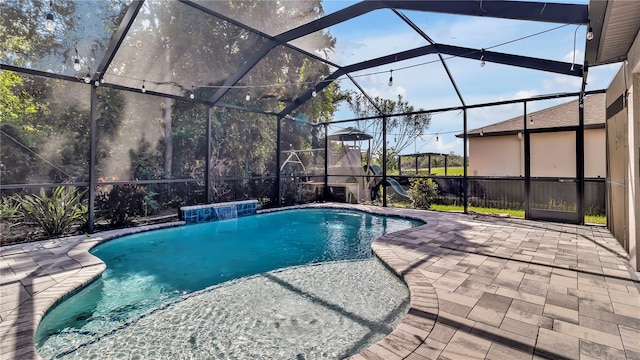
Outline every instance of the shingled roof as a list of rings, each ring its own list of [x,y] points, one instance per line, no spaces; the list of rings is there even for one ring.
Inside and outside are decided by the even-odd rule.
[[[576,100],[561,104],[535,112],[527,114],[527,129],[557,128],[578,125],[578,100]],[[585,129],[605,128],[605,93],[593,94],[585,97],[584,119]],[[468,131],[468,137],[473,137],[486,136],[513,135],[523,131],[523,117],[519,116],[514,118]],[[462,138],[464,134],[457,134],[456,137]]]

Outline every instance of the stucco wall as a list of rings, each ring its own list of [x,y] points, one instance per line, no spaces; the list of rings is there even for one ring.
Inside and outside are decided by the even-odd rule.
[[[522,165],[523,152],[521,142],[516,134],[506,136],[494,136],[474,137],[469,140],[469,172],[470,176],[524,176],[524,169]]]
[[[595,178],[599,177],[604,178],[606,175],[606,132],[604,128],[600,129],[591,129],[585,131],[585,177],[590,178]]]
[[[516,135],[507,135],[505,136],[488,136],[471,138],[469,142],[469,154],[470,176],[524,176],[524,142]],[[540,177],[576,177],[575,150],[575,132],[559,132],[557,133],[547,133],[531,134],[531,176]],[[606,171],[606,150],[605,129],[590,129],[585,131],[585,177],[605,177]]]
[[[531,177],[576,177],[576,139],[575,132],[556,132],[554,133],[547,133],[531,134],[530,140],[531,146]]]

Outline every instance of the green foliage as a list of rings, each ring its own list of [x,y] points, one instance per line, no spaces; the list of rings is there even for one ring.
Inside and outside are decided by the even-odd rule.
[[[144,188],[129,184],[123,185],[116,185],[112,187],[110,191],[98,194],[96,198],[96,203],[100,211],[101,216],[107,219],[112,226],[121,226],[130,223],[133,217],[137,216],[141,216],[145,214],[144,203],[146,192]]]
[[[69,231],[73,225],[86,223],[86,217],[88,210],[87,205],[83,203],[82,199],[86,191],[82,192],[78,192],[76,188],[72,187],[59,186],[53,189],[49,195],[41,188],[39,195],[26,195],[14,198],[20,203],[19,217],[23,219],[27,222],[36,223],[47,235],[54,236],[61,235]]]
[[[155,199],[159,194],[155,192],[151,191],[149,191],[149,192],[145,194],[143,198],[144,214],[145,216],[150,215],[155,213],[160,209],[160,205],[158,201]]]
[[[606,215],[585,215],[585,223],[590,224],[606,225],[607,223],[607,219]]]
[[[163,171],[162,167],[160,166],[161,162],[157,153],[151,149],[151,145],[147,140],[143,138],[138,145],[138,149],[136,150],[131,149],[129,152],[129,156],[131,160],[131,168],[134,179],[157,179],[162,177]]]
[[[205,171],[198,168],[209,151],[212,155],[212,176],[217,177],[274,175],[278,168],[275,142],[278,123],[273,116],[214,107],[212,115],[212,147],[207,149],[207,107],[188,100],[187,92],[193,92],[197,99],[210,99],[229,71],[233,71],[261,41],[244,29],[175,2],[146,2],[138,21],[149,25],[132,29],[127,35],[134,46],[121,49],[130,58],[154,58],[153,63],[129,62],[118,69],[118,76],[140,79],[140,74],[145,74],[149,89],[156,82],[162,82],[160,89],[174,95],[184,89],[184,100],[130,93],[101,86],[97,90],[97,124],[96,175],[107,180],[181,178],[203,178]],[[1,177],[4,183],[40,183],[66,181],[88,181],[90,129],[90,87],[82,82],[60,80],[6,70],[0,72]],[[59,42],[61,32],[79,35],[91,20],[73,11],[84,2],[64,1],[55,3],[56,12],[64,13],[54,32],[44,31],[42,18],[50,11],[47,1],[0,1],[0,12],[16,22],[5,24],[0,56],[1,62],[55,72],[67,69],[77,55],[84,60],[101,59],[96,50],[106,47],[129,1],[110,1],[93,4],[95,18],[109,30],[105,34],[96,26],[95,46],[79,48],[80,54],[76,55],[67,42]],[[270,54],[259,62],[244,79],[242,83],[280,84],[252,89],[251,101],[245,101],[246,90],[230,90],[223,102],[278,112],[314,83],[318,83],[331,73],[330,67],[305,55],[285,49]],[[337,103],[346,99],[337,82],[318,92],[316,99],[303,104],[291,115],[300,121],[283,121],[282,143],[296,149],[321,148],[324,144],[322,127],[309,126],[306,122],[331,121]],[[264,1],[225,1],[217,3],[223,13],[240,14],[249,22],[258,21],[267,33],[279,33],[323,15],[322,1],[292,2],[283,8]],[[240,197],[255,193],[273,198],[269,180],[257,192],[255,183],[230,193],[229,186],[217,186],[211,193],[215,199]],[[328,31],[314,37],[314,53],[331,53],[335,46],[335,40]],[[163,203],[173,196],[157,190],[161,195],[150,199]],[[145,201],[148,212],[155,211],[153,201]],[[185,194],[179,202],[194,203]]]
[[[576,204],[567,204],[564,200],[560,200],[550,199],[547,204],[547,207],[541,206],[539,207],[541,208],[545,208],[550,210],[563,211],[576,211]]]
[[[181,206],[185,205],[185,203],[184,199],[179,196],[175,195],[173,195],[169,200],[163,203],[161,207],[164,208],[168,208],[172,209],[181,207]]]
[[[585,211],[585,216],[601,217],[604,216],[606,217],[606,210],[602,209],[596,205],[590,205]]]
[[[411,186],[408,192],[411,201],[414,208],[430,209],[433,202],[437,194],[438,188],[437,184],[431,179],[416,178],[411,180]]]
[[[0,222],[4,223],[5,222],[12,222],[18,217],[20,210],[20,203],[15,197],[11,196],[5,196],[0,199]]]

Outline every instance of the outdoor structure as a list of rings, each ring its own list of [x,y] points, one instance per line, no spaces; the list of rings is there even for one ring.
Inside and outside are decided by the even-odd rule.
[[[35,1],[0,1],[3,26],[0,54],[1,115],[0,200],[61,188],[73,190],[86,210],[81,227],[72,236],[0,248],[0,325],[2,337],[0,355],[3,359],[37,359],[34,331],[47,310],[66,295],[98,278],[106,265],[88,251],[99,242],[141,230],[123,225],[116,217],[154,215],[183,208],[194,217],[212,215],[210,203],[256,199],[244,211],[308,202],[297,196],[302,179],[286,169],[304,164],[315,155],[314,179],[323,195],[332,194],[332,184],[343,184],[344,202],[352,195],[362,199],[360,183],[382,184],[381,205],[305,204],[309,207],[330,206],[419,219],[428,225],[378,238],[372,249],[409,287],[411,299],[402,325],[353,359],[453,358],[623,358],[639,359],[638,270],[640,266],[640,44],[640,2],[616,0],[574,4],[533,1],[360,1],[325,15],[319,1],[293,1],[282,7],[271,1]],[[489,186],[500,189],[508,180],[522,197],[526,219],[508,219],[388,207],[387,184],[394,184],[387,170],[392,134],[386,127],[409,114],[385,112],[358,83],[357,76],[389,72],[389,86],[403,67],[422,81],[426,73],[418,65],[405,62],[421,58],[439,66],[460,104],[410,112],[427,114],[460,113],[465,165],[468,159],[468,119],[473,110],[512,104],[522,105],[522,140],[513,133],[508,147],[521,140],[524,171],[505,180],[464,173],[454,179],[456,194],[465,212]],[[540,57],[535,47],[529,56],[496,51],[488,41],[493,33],[479,34],[475,48],[444,44],[451,38],[432,39],[418,23],[429,12],[517,22],[533,21],[562,27],[586,55],[579,63]],[[519,68],[556,74],[577,87],[571,92],[472,104],[455,79],[456,69],[481,68],[487,63],[507,69]],[[337,64],[325,55],[333,50],[329,28],[347,22],[369,21],[365,15],[381,11],[417,35],[423,46],[398,49],[387,45],[365,59],[341,57]],[[584,225],[591,175],[601,171],[588,166],[589,102],[605,91],[606,176],[607,202],[608,228]],[[333,157],[329,127],[364,122],[381,123],[380,131],[368,134],[380,145],[375,164],[361,169],[362,151],[346,141],[341,156]],[[577,120],[558,128],[535,127],[537,120],[526,108],[536,101],[577,98]],[[374,116],[337,119],[334,105],[343,99],[338,82],[349,82],[377,108]],[[560,141],[567,146],[560,151],[575,158],[558,164],[566,173],[539,168],[535,160],[539,148]],[[608,89],[586,90],[589,67],[620,62],[622,68]],[[343,307],[308,295],[321,305],[345,314]],[[332,174],[330,156],[341,169]],[[529,220],[551,220],[569,225]]]
[[[399,175],[403,175],[403,164],[402,159],[412,159],[414,163],[413,169],[409,168],[405,170],[405,174],[410,173],[417,175],[420,170],[420,159],[426,159],[427,166],[426,167],[427,171],[427,175],[431,175],[432,163],[432,158],[443,158],[444,176],[448,176],[448,158],[451,154],[437,153],[414,153],[412,154],[406,154],[398,155],[398,167]]]
[[[386,125],[405,120],[407,115],[460,112],[464,138],[468,138],[468,113],[476,109],[513,104],[523,104],[523,136],[524,172],[520,164],[509,172],[520,177],[526,218],[584,223],[588,178],[601,175],[601,170],[591,167],[590,125],[590,98],[604,90],[586,90],[589,67],[628,59],[626,88],[631,88],[634,54],[630,47],[638,30],[638,2],[594,2],[588,5],[539,2],[415,1],[378,2],[365,1],[343,7],[327,16],[315,3],[293,2],[284,14],[266,2],[257,2],[261,8],[249,13],[235,2],[149,2],[140,0],[97,6],[89,2],[2,2],[2,13],[29,27],[30,43],[23,46],[24,27],[8,26],[7,41],[0,58],[1,76],[6,77],[6,99],[21,99],[2,112],[2,194],[26,194],[60,186],[88,193],[88,232],[95,231],[96,220],[108,214],[132,213],[142,215],[197,204],[257,198],[263,208],[303,202],[295,192],[300,179],[282,172],[287,149],[325,149],[324,194],[330,193],[331,175],[327,162],[329,153],[328,124],[377,122],[381,131],[371,134],[379,145],[376,171],[358,176],[374,178],[376,184],[394,184],[387,174],[389,136]],[[576,26],[572,33],[576,44],[584,45],[586,57],[583,64],[453,45],[436,42],[410,16],[429,12],[512,21],[529,21]],[[441,67],[460,105],[394,114],[378,106],[352,75],[394,65],[403,68],[403,62],[428,56]],[[577,91],[469,105],[444,55],[483,66],[487,64],[540,71],[582,81]],[[393,20],[412,30],[426,45],[393,51],[339,64],[327,59],[334,43],[330,28],[382,10],[391,11]],[[558,128],[536,128],[536,119],[526,109],[533,102],[560,98],[578,99],[577,122]],[[377,110],[374,116],[335,120],[335,103],[345,98],[337,83],[347,80]],[[541,170],[538,152],[554,136],[566,146],[560,152],[576,154],[574,159],[555,164],[554,169]],[[455,187],[466,213],[476,178],[465,169]],[[634,196],[635,155],[629,157],[630,170],[621,189]],[[387,186],[382,186],[381,206],[387,206]],[[565,196],[558,205],[550,189]],[[609,90],[607,104],[619,104],[612,94]],[[358,186],[355,198],[363,198],[364,187]],[[137,209],[117,208],[118,204],[133,204]],[[134,202],[117,198],[128,196],[138,199]],[[463,156],[466,164],[468,148],[464,145]],[[564,143],[561,132],[573,140]],[[391,69],[388,84],[394,83]],[[584,37],[577,41],[580,28]],[[610,171],[609,180],[618,176]],[[25,16],[33,10],[37,16]]]
[[[532,136],[531,153],[531,176],[542,177],[575,177],[576,159],[575,153],[576,141],[575,133],[564,129],[578,124],[579,102],[575,100],[527,114],[527,130],[546,130]],[[471,130],[467,133],[469,144],[469,170],[471,176],[524,176],[525,166],[523,133],[525,117],[521,116]],[[586,178],[604,178],[606,173],[605,116],[605,93],[600,93],[587,96],[584,101],[585,110],[584,125],[584,169]],[[464,134],[458,134],[457,137],[462,138]]]
[[[349,202],[360,202],[365,199],[369,199],[369,185],[365,179],[365,168],[362,163],[367,164],[370,162],[370,155],[368,151],[364,154],[361,146],[361,142],[366,141],[370,143],[373,136],[355,128],[349,127],[326,136],[329,142],[327,150],[328,152],[327,175],[326,179],[327,189],[334,199]],[[371,149],[369,144],[366,149]]]
[[[637,9],[623,2],[617,2],[612,5],[602,23],[603,29],[608,29],[603,34],[597,53],[593,54],[595,58],[590,60],[602,63],[625,59],[622,66],[606,92],[607,175],[608,219],[608,226],[612,233],[631,256],[631,264],[636,270],[640,270],[640,34],[636,29],[633,33],[633,26],[625,27],[625,23],[617,22],[617,17],[625,17],[625,12],[631,11],[640,14]]]

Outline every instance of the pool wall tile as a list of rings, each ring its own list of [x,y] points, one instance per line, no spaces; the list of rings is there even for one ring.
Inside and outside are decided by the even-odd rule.
[[[244,201],[240,201],[202,205],[198,205],[181,207],[179,213],[179,218],[185,221],[186,224],[194,224],[212,221],[216,221],[254,215],[257,213],[257,200],[246,200]]]

